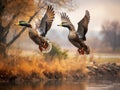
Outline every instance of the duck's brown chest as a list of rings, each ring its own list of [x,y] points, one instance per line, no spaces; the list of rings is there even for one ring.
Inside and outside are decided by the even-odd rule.
[[[76,32],[72,31],[74,32],[69,32],[68,38],[71,39],[75,39],[77,36]]]
[[[37,35],[33,32],[29,31],[29,36],[31,39],[36,37]]]
[[[34,32],[29,31],[29,36],[32,40],[33,41],[37,44],[40,44],[41,40],[41,38]]]

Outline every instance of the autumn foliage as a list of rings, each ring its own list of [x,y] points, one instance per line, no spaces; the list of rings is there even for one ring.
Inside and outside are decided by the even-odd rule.
[[[0,59],[2,59],[2,61],[0,61],[0,79],[4,81],[14,81],[18,82],[22,80],[23,81],[27,81],[27,80],[31,81],[33,80],[34,82],[34,79],[39,81],[47,79],[62,79],[64,80],[69,79],[73,79],[73,81],[76,77],[81,79],[83,76],[84,78],[87,72],[86,65],[87,64],[83,61],[85,60],[78,60],[75,62],[76,61],[69,59],[71,60],[63,60],[59,61],[58,59],[54,59],[54,61],[48,62],[44,61],[44,59],[42,56],[41,58],[32,56],[33,57],[26,57],[10,56],[6,61],[1,55]]]

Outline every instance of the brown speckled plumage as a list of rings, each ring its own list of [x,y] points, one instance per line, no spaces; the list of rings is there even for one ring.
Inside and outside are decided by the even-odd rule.
[[[88,25],[90,18],[89,12],[87,9],[85,15],[82,20],[81,19],[79,23],[78,21],[78,27],[77,32],[75,29],[69,18],[66,14],[67,13],[61,13],[61,18],[62,24],[60,25],[69,29],[69,31],[68,38],[71,43],[79,49],[79,50],[84,49],[84,51],[87,55],[88,54],[90,53],[90,49],[89,48],[84,42],[86,40],[86,36],[85,36],[88,30]]]

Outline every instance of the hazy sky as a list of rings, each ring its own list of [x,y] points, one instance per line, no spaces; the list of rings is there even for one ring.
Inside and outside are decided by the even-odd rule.
[[[68,36],[68,30],[65,28],[59,27],[56,25],[61,23],[59,12],[66,12],[68,16],[69,16],[71,21],[74,25],[77,30],[77,23],[83,18],[85,14],[85,10],[88,10],[90,13],[90,19],[89,28],[88,28],[89,30],[87,34],[88,39],[89,38],[93,36],[97,37],[101,37],[98,34],[101,29],[102,24],[106,21],[111,21],[116,20],[120,21],[120,0],[73,0],[73,2],[75,1],[77,5],[74,6],[77,6],[75,10],[73,11],[68,11],[64,9],[60,9],[57,13],[54,20],[52,27],[53,30],[50,31],[47,36],[52,40],[50,41],[54,41],[56,42],[63,47],[67,48],[66,47],[66,45],[69,49],[69,47],[73,48],[73,47],[69,42],[67,38]]]
[[[88,29],[89,29],[87,34],[86,37],[89,38],[93,37],[93,36],[97,38],[97,37],[101,37],[98,35],[100,30],[101,30],[101,27],[104,22],[108,20],[111,21],[116,20],[120,21],[120,0],[74,0],[72,1],[78,5],[73,4],[73,5],[76,9],[73,11],[68,11],[65,9],[61,8],[61,10],[59,7],[59,11],[57,9],[56,12],[55,18],[53,23],[52,28],[48,33],[47,36],[50,40],[50,41],[55,42],[63,48],[68,49],[75,49],[76,51],[76,48],[69,42],[67,36],[68,38],[68,33],[69,31],[65,28],[56,26],[58,25],[56,24],[60,24],[61,22],[60,16],[59,13],[60,12],[66,12],[68,16],[69,16],[71,21],[77,30],[77,23],[83,18],[85,14],[85,10],[88,10],[90,13],[90,21]],[[34,47],[35,45],[31,40],[31,43],[29,47]]]

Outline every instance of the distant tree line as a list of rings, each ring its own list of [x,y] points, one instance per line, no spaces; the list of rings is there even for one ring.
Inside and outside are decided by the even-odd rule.
[[[118,21],[114,21],[110,22],[109,21],[105,22],[102,26],[102,30],[101,32],[102,38],[102,43],[108,45],[106,46],[110,46],[111,47],[113,51],[120,51],[120,22]]]

